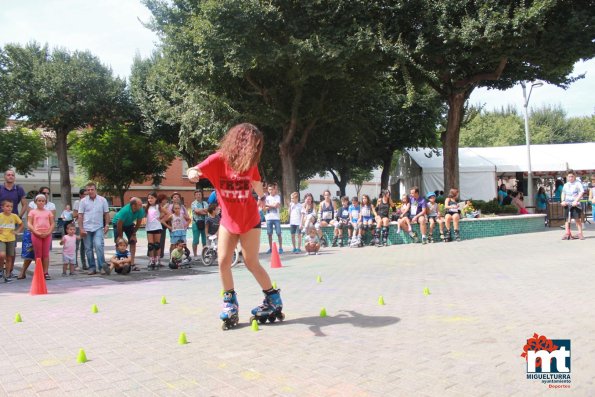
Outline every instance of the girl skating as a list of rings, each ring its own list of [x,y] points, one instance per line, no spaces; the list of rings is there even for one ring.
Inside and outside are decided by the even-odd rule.
[[[258,256],[260,244],[261,226],[258,206],[263,204],[265,197],[260,175],[257,167],[263,147],[263,135],[253,124],[245,123],[232,127],[222,139],[218,151],[196,166],[188,169],[187,174],[190,181],[196,183],[201,177],[209,179],[215,188],[222,214],[221,222],[219,230],[218,247],[220,275],[224,291],[223,308],[219,318],[223,321],[222,327],[224,330],[234,327],[239,321],[238,310],[239,306],[231,269],[232,255],[239,241],[241,243],[243,255],[246,266],[259,284],[265,296],[262,304],[252,310],[252,315],[257,317],[260,321],[283,319],[281,298],[278,290],[273,288],[269,275],[259,262]],[[258,203],[252,196],[253,189],[259,197]]]

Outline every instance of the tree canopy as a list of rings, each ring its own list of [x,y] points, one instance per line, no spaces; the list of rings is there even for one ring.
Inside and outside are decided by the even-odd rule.
[[[482,112],[474,117],[469,123],[461,128],[461,134],[460,145],[465,146],[471,146],[482,147],[520,145],[525,144],[524,118],[514,107],[508,107],[500,110]],[[595,141],[595,117],[568,117],[563,109],[557,106],[545,106],[531,109],[529,120],[529,126],[532,144],[549,144],[591,142]]]
[[[0,148],[3,148],[0,152],[0,169],[5,170],[14,167],[18,173],[25,175],[31,174],[32,172],[47,156],[45,143],[39,132],[20,127],[13,130],[0,132]]]
[[[114,125],[94,130],[89,130],[78,135],[74,141],[72,153],[77,163],[82,166],[90,177],[99,183],[99,188],[104,192],[119,197],[122,204],[124,203],[124,194],[129,188],[132,183],[142,183],[151,178],[155,185],[160,184],[162,177],[176,155],[176,151],[174,147],[162,140],[155,139],[131,130],[135,126]]]
[[[67,155],[67,136],[71,131],[89,126],[98,126],[129,115],[129,102],[124,80],[113,77],[111,69],[103,65],[98,58],[86,51],[71,52],[61,48],[50,49],[33,42],[23,46],[16,44],[7,44],[1,53],[0,67],[2,71],[0,85],[5,86],[9,94],[9,114],[25,120],[28,125],[52,130],[56,135],[56,150],[60,168],[61,186],[61,193],[64,204],[70,204],[71,192],[70,176]]]
[[[595,56],[593,0],[524,1],[520,2],[500,1],[418,0],[404,2],[383,2],[385,6],[380,15],[386,38],[385,51],[394,57],[395,63],[406,70],[412,81],[419,80],[424,81],[436,91],[448,105],[448,121],[446,130],[441,137],[444,154],[444,173],[445,189],[458,186],[458,151],[460,127],[463,119],[465,102],[474,89],[481,86],[502,89],[511,87],[521,81],[539,79],[564,88],[578,77],[571,77],[573,65],[579,60]]]

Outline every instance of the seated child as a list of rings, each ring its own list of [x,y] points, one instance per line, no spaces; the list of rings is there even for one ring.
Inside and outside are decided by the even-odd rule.
[[[320,240],[315,228],[310,228],[309,233],[305,238],[305,248],[307,252],[308,255],[317,255],[319,254],[320,246]]]
[[[359,223],[360,211],[360,207],[358,197],[354,196],[352,199],[352,204],[348,208],[350,215],[349,234],[349,238],[355,237],[358,235]]]
[[[350,215],[349,210],[349,199],[347,196],[341,197],[342,207],[337,210],[336,215],[336,220],[334,224],[334,237],[332,242],[332,246],[335,247],[337,246],[337,241],[339,241],[339,246],[343,248],[343,242],[344,230],[348,228]]]
[[[171,251],[170,256],[170,260],[169,267],[172,269],[178,269],[184,267],[190,267],[190,262],[191,262],[189,249],[186,247],[186,243],[182,240],[178,240],[175,245],[175,248]]]
[[[118,238],[116,244],[116,251],[114,256],[110,260],[109,267],[106,262],[104,265],[104,269],[105,274],[109,275],[113,269],[117,273],[122,275],[129,274],[131,270],[131,259],[129,251],[127,250],[128,242],[123,238]]]
[[[429,227],[428,242],[434,242],[433,237],[433,233],[436,223],[438,223],[440,232],[440,236],[441,240],[444,240],[444,221],[440,213],[438,204],[436,201],[436,196],[434,192],[429,192],[426,197],[428,201],[426,205],[429,223]]]

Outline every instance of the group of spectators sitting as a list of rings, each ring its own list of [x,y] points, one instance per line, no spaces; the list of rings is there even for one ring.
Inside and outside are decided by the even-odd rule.
[[[419,187],[410,188],[410,194],[401,196],[401,202],[393,202],[387,189],[373,202],[368,195],[363,195],[361,201],[356,197],[342,197],[339,206],[332,201],[330,191],[326,190],[323,195],[323,199],[317,206],[314,202],[312,194],[306,193],[303,202],[299,202],[299,196],[297,192],[292,193],[289,211],[289,223],[293,248],[292,253],[301,253],[302,239],[307,255],[318,254],[321,246],[328,245],[322,227],[334,227],[332,246],[345,246],[360,247],[364,245],[366,235],[370,235],[369,244],[381,247],[388,244],[389,224],[397,224],[397,233],[405,233],[415,242],[429,243],[434,242],[434,230],[437,224],[440,231],[440,240],[446,242],[454,240],[460,241],[459,224],[461,213],[457,189],[451,189],[444,202],[444,209],[440,211],[436,192],[430,192],[425,197],[420,195]],[[267,228],[269,247],[267,253],[271,254],[273,231],[278,235],[279,253],[283,253],[280,220],[281,201],[276,184],[269,184],[263,212]],[[419,224],[421,239],[411,226],[415,224]]]

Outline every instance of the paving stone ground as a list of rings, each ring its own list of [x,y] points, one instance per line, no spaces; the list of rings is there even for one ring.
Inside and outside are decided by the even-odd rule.
[[[234,270],[242,326],[225,332],[220,329],[220,285],[216,268],[199,266],[187,271],[142,272],[129,276],[92,277],[84,276],[60,278],[61,266],[51,266],[54,279],[48,282],[49,295],[29,296],[31,277],[0,287],[0,396],[288,396],[488,396],[595,395],[595,288],[595,227],[588,225],[585,241],[562,241],[560,229],[528,234],[445,243],[405,245],[382,248],[330,248],[318,256],[282,254],[283,269],[270,269],[270,274],[282,291],[286,321],[264,325],[255,333],[248,324],[249,311],[263,299],[256,283],[243,265]],[[526,379],[526,362],[520,357],[524,343],[535,332],[553,339],[572,339],[572,389],[552,390],[538,381]],[[79,365],[76,360],[79,349],[84,348],[89,361]],[[189,344],[178,345],[178,335],[185,331]],[[269,267],[270,256],[261,255],[262,263]],[[13,323],[16,312],[21,314],[23,323]],[[326,308],[327,318],[318,316],[322,307]],[[92,314],[91,305],[96,304],[100,312]],[[422,292],[427,286],[431,293],[428,297]],[[381,294],[386,304],[377,304]],[[169,304],[160,304],[164,295]]]

